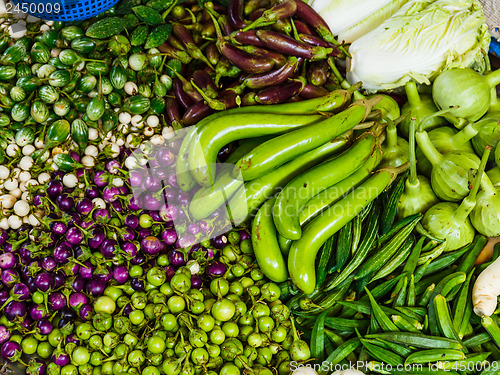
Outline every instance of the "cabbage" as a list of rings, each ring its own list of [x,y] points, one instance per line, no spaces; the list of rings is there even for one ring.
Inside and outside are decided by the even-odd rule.
[[[411,0],[390,18],[375,29],[353,42],[348,50],[352,58],[348,60],[347,80],[352,83],[361,81],[367,91],[388,90],[403,86],[406,82],[413,80],[422,84],[429,84],[442,70],[459,67],[472,67],[479,71],[484,71],[485,65],[484,56],[489,47],[490,37],[481,5],[477,0]]]
[[[328,24],[333,34],[338,36],[338,41],[342,43],[350,43],[374,29],[391,16],[405,4],[409,0],[310,0],[309,3],[322,17]]]

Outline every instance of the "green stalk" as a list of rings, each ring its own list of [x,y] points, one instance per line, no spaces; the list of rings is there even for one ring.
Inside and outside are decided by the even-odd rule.
[[[411,81],[410,81],[405,84],[405,91],[409,102],[411,107],[414,108],[420,108],[421,106],[421,100],[415,82]]]
[[[430,161],[433,166],[437,165],[441,163],[443,159],[443,155],[436,149],[429,137],[427,131],[420,130],[415,133],[415,137],[420,147],[429,161]]]
[[[406,187],[410,190],[415,192],[419,190],[420,181],[419,183],[416,167],[415,143],[415,127],[416,119],[411,117],[410,127],[409,140],[409,151],[410,171],[410,175],[406,183]]]
[[[500,69],[498,69],[484,76],[489,86],[493,88],[499,84],[500,84]]]
[[[476,205],[476,196],[480,186],[488,158],[491,151],[491,147],[487,146],[482,158],[479,168],[475,177],[472,189],[468,196],[464,198],[464,199],[453,215],[455,219],[460,222],[465,221],[468,216]]]
[[[398,139],[397,132],[397,128],[393,121],[392,122],[389,118],[388,121],[388,125],[386,129],[387,149],[394,149],[397,147]]]

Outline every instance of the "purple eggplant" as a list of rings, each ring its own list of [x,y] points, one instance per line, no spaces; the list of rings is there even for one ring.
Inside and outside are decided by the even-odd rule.
[[[93,310],[92,306],[88,305],[84,305],[80,308],[79,315],[84,321],[87,321],[91,319],[92,314]]]
[[[233,28],[237,30],[242,29],[248,26],[248,22],[246,22],[243,18],[244,0],[230,0],[227,11],[227,18],[229,23]]]
[[[269,87],[264,89],[257,93],[256,100],[261,104],[277,104],[285,102],[297,95],[301,92],[304,86],[304,83],[299,81],[289,81],[273,87]]]
[[[280,84],[284,82],[293,75],[296,71],[299,65],[298,59],[294,57],[290,57],[287,63],[280,68],[271,72],[255,75],[250,76],[245,79],[244,84],[251,89],[257,89]]]
[[[212,263],[206,268],[206,272],[208,276],[213,277],[220,277],[224,275],[227,269],[226,265],[220,262],[217,261]]]
[[[95,173],[94,178],[93,180],[95,185],[100,188],[103,188],[107,186],[108,184],[109,177],[106,171],[99,171]]]
[[[102,281],[93,279],[88,281],[86,286],[87,292],[93,295],[94,296],[100,296],[103,294],[106,287],[106,283]]]
[[[63,185],[61,181],[57,180],[50,180],[48,184],[46,191],[47,195],[51,198],[55,198],[61,194],[63,190]]]
[[[250,30],[246,31],[241,31],[237,32],[233,35],[232,36],[232,41],[238,43],[236,44],[245,45],[249,45],[259,47],[264,47],[263,43],[260,40],[257,36],[255,30]]]
[[[1,274],[0,279],[1,277],[1,280],[5,286],[10,287],[19,282],[20,276],[18,272],[14,269],[5,269]]]
[[[18,301],[11,301],[6,305],[4,310],[4,314],[9,321],[14,321],[18,319],[20,320],[24,318],[27,314],[27,310],[26,305],[24,302]]]
[[[21,357],[21,348],[20,344],[14,341],[8,341],[4,343],[0,349],[0,354],[3,359],[9,362],[14,362]]]
[[[107,239],[102,242],[102,243],[100,247],[100,251],[102,255],[106,258],[110,259],[114,257],[117,253],[117,249],[116,249],[118,245],[116,241],[112,239]]]
[[[41,335],[47,335],[51,333],[53,329],[53,327],[51,323],[48,319],[44,318],[40,320],[39,320],[36,325],[37,330],[39,331]]]
[[[129,279],[129,275],[128,270],[126,266],[118,266],[114,268],[113,273],[113,277],[115,281],[119,284],[123,284]]]
[[[76,207],[77,212],[81,214],[82,215],[87,215],[92,211],[93,207],[93,205],[91,199],[87,198],[83,198],[77,202]]]
[[[50,290],[54,287],[54,277],[51,273],[44,272],[37,275],[36,274],[35,281],[36,285],[39,290],[43,292],[46,292]]]
[[[0,255],[0,268],[5,269],[10,269],[15,267],[17,263],[16,258],[12,253],[7,252]]]
[[[148,236],[141,241],[141,249],[145,254],[152,255],[156,255],[163,251],[165,248],[165,244],[162,242],[156,237],[152,236]]]
[[[80,292],[76,292],[78,293],[72,293],[69,297],[69,306],[74,307],[79,307],[81,306],[89,303],[89,301],[88,297],[84,294]]]
[[[179,250],[172,250],[168,253],[168,257],[171,265],[175,267],[180,267],[185,265],[187,261],[184,252],[183,252]]]
[[[56,293],[51,293],[48,298],[48,302],[51,309],[58,311],[66,307],[67,307],[67,301],[65,295],[59,292],[54,292]]]
[[[0,325],[0,344],[4,344],[6,342],[10,339],[11,335],[10,331],[4,326],[2,325]]]
[[[55,261],[60,264],[64,264],[68,262],[69,258],[73,255],[71,246],[66,242],[61,243],[55,247],[53,255]]]

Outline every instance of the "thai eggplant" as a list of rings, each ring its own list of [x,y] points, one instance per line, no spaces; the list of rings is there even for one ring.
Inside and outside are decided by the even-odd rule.
[[[439,202],[439,200],[432,189],[429,179],[426,177],[421,175],[417,175],[415,151],[415,127],[416,119],[412,118],[410,123],[409,136],[409,148],[410,174],[405,183],[405,188],[398,202],[398,217],[403,218],[419,213],[424,214],[430,207]]]
[[[381,164],[383,166],[387,166],[398,167],[408,162],[408,150],[409,146],[407,141],[397,135],[397,124],[388,118],[387,120],[388,124],[386,131],[386,143],[382,146],[383,154],[383,158]]]
[[[477,196],[477,202],[470,216],[471,223],[478,232],[488,237],[493,237],[500,236],[500,199],[499,188],[494,186],[488,176],[484,175],[480,185],[482,189]],[[486,146],[485,154],[490,154],[491,146]]]
[[[479,168],[475,177],[472,189],[469,194],[465,197],[460,205],[450,202],[440,202],[430,208],[425,214],[422,220],[422,225],[431,235],[446,240],[445,251],[452,251],[467,245],[473,241],[475,235],[475,231],[470,221],[469,216],[476,204],[476,198],[478,190],[480,186],[484,170],[490,152],[488,148],[482,159]]]
[[[416,120],[417,124],[426,117],[429,116],[438,111],[438,110],[430,95],[420,95],[417,89],[416,82],[410,81],[405,84],[405,90],[408,101],[402,106],[402,114],[411,113],[411,115],[405,118],[399,126],[399,129],[404,136],[408,138],[411,119],[413,116]],[[424,130],[428,131],[447,124],[446,120],[442,116],[437,116],[429,119],[424,125]]]
[[[436,78],[433,84],[432,92],[433,98],[437,106],[441,109],[456,107],[449,112],[452,115],[472,121],[477,121],[490,109],[492,88],[500,83],[500,70],[490,73],[486,75],[482,75],[470,68],[461,68],[444,71]]]
[[[493,112],[487,114],[476,123],[481,125],[477,127],[478,132],[476,136],[472,140],[472,145],[477,155],[481,155],[487,145],[488,145],[495,149],[497,145],[500,140],[500,112]],[[495,154],[491,152],[490,157],[490,161],[493,161],[495,158]]]
[[[461,150],[454,150],[444,154],[439,152],[433,144],[427,132],[420,129],[416,133],[416,139],[420,148],[432,165],[431,178],[431,185],[433,190],[440,199],[448,201],[458,201],[462,199],[469,193],[468,180],[468,172],[470,168],[477,169],[481,160],[473,153]]]

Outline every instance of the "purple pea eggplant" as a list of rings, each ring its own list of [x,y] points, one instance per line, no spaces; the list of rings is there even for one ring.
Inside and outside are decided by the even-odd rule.
[[[50,180],[48,184],[46,191],[47,195],[51,198],[55,198],[61,194],[63,190],[63,185],[61,181],[57,180]]]
[[[87,321],[91,319],[92,314],[93,310],[92,306],[88,305],[84,305],[80,308],[79,315],[84,321]]]
[[[213,277],[220,277],[224,275],[227,269],[226,265],[220,262],[217,261],[212,263],[206,268],[206,272],[208,276]]]
[[[91,249],[98,249],[102,243],[105,239],[105,234],[103,230],[99,227],[97,227],[92,230],[91,236],[88,239],[88,244]]]
[[[118,266],[114,268],[113,273],[113,277],[115,281],[119,284],[123,284],[129,279],[129,275],[128,270],[126,266]]]
[[[292,76],[299,66],[299,62],[297,58],[293,56],[289,58],[287,63],[280,68],[275,70],[271,72],[250,76],[245,79],[244,83],[248,88],[253,89],[258,89],[266,87],[271,86],[277,85],[282,83]]]
[[[187,261],[186,262],[186,257],[184,253],[182,251],[178,250],[171,250],[168,254],[168,258],[170,262],[171,265],[175,267],[180,267],[185,265]]]
[[[51,333],[53,329],[52,323],[47,319],[45,318],[40,320],[39,320],[36,325],[37,330],[38,330],[41,335],[47,335]]]
[[[177,232],[172,228],[168,228],[164,230],[161,235],[162,240],[168,245],[173,245],[177,240]]]
[[[141,249],[145,254],[150,255],[156,255],[163,251],[165,248],[165,244],[162,242],[156,237],[152,236],[148,236],[141,241]]]
[[[0,349],[0,354],[2,358],[6,361],[10,362],[14,362],[21,357],[21,348],[20,344],[14,341],[8,341],[4,343]]]
[[[100,247],[100,251],[102,255],[106,258],[110,259],[114,257],[116,255],[117,251],[116,249],[118,245],[116,241],[112,239],[107,239],[102,242],[102,243]]]
[[[80,244],[83,240],[83,235],[82,231],[78,228],[77,227],[73,227],[67,230],[66,235],[65,235],[67,242],[68,242],[72,245],[76,245]]]
[[[93,295],[94,296],[100,296],[103,294],[106,287],[106,283],[102,281],[93,279],[88,281],[86,286],[87,292]]]
[[[108,185],[108,181],[109,177],[106,171],[97,171],[94,176],[94,180],[93,178],[94,183],[97,187],[102,188],[106,187]]]
[[[4,326],[2,325],[0,325],[0,344],[4,344],[6,342],[10,339],[11,335],[10,331]]]
[[[0,268],[5,269],[10,269],[15,267],[17,263],[15,255],[9,252],[0,255]]]
[[[18,301],[11,301],[5,306],[4,310],[4,314],[9,321],[14,321],[18,319],[21,320],[27,315],[27,310],[26,305],[24,302]]]
[[[89,303],[89,301],[88,297],[84,294],[80,292],[74,292],[76,293],[72,293],[69,297],[69,306],[74,307],[79,307],[81,306]]]
[[[67,307],[67,303],[66,296],[60,292],[54,292],[56,293],[51,293],[48,298],[48,302],[51,309],[58,311],[63,309],[63,308]]]
[[[2,282],[5,286],[10,287],[19,282],[20,275],[19,274],[15,269],[4,269],[0,277]]]

